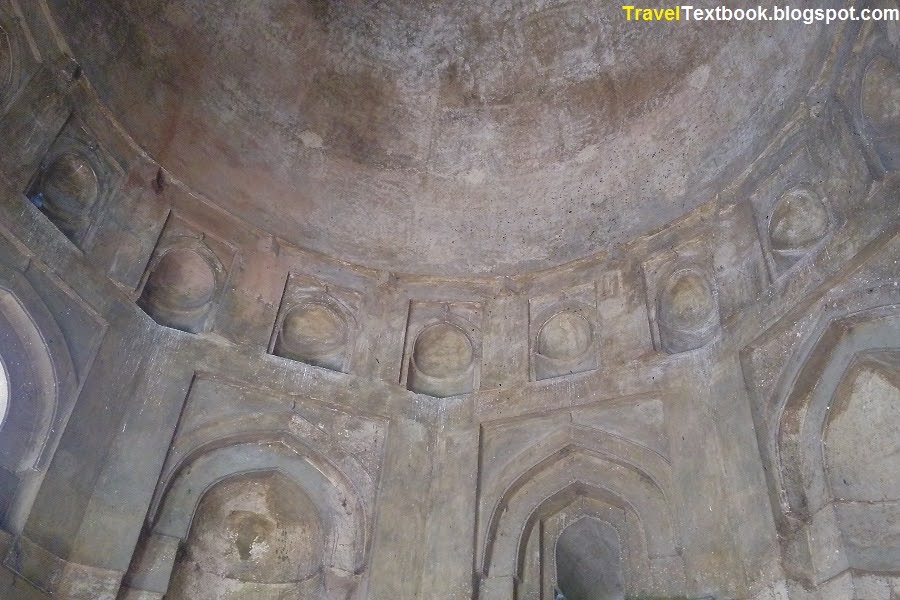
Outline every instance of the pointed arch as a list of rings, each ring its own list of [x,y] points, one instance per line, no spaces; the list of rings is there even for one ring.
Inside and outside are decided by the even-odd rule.
[[[773,442],[778,490],[783,490],[780,503],[783,515],[790,519],[806,520],[827,502],[823,459],[820,451],[822,431],[839,386],[856,361],[870,352],[900,348],[900,306],[887,306],[851,314],[831,322],[794,368],[793,385],[783,401]]]
[[[74,392],[77,388],[77,378],[73,361],[64,337],[51,312],[25,277],[16,271],[0,266],[0,351],[3,355],[9,389],[9,404],[7,418],[0,427],[0,466],[17,473],[45,468],[49,461],[52,448],[61,431],[74,403]]]
[[[215,485],[233,476],[256,472],[277,471],[301,487],[319,509],[319,515],[326,532],[326,565],[330,568],[353,574],[361,572],[364,567],[367,545],[368,518],[364,504],[354,485],[331,463],[291,436],[277,431],[250,441],[245,438],[221,440],[215,444],[198,447],[186,457],[165,484],[155,511],[151,515],[152,530],[159,535],[182,540],[187,539],[195,512],[204,494]]]
[[[479,523],[479,545],[477,549],[477,564],[484,575],[489,571],[502,517],[509,509],[511,501],[529,484],[550,474],[550,478],[556,477],[561,486],[575,481],[560,470],[562,461],[580,457],[577,462],[582,465],[587,461],[596,463],[596,472],[592,473],[592,467],[585,465],[583,483],[595,482],[597,473],[607,473],[606,485],[615,488],[624,485],[633,487],[621,496],[628,501],[633,497],[636,505],[642,505],[652,498],[656,508],[643,507],[639,512],[636,506],[630,508],[636,513],[655,513],[660,518],[647,516],[654,529],[670,540],[669,546],[677,545],[676,519],[670,508],[671,466],[663,456],[640,444],[597,429],[570,424],[557,430],[512,458],[503,466],[497,488],[504,490],[494,499],[483,499],[481,508],[483,516]]]
[[[503,507],[492,516],[484,551],[483,574],[491,577],[516,575],[520,573],[520,558],[523,545],[536,521],[569,503],[579,495],[597,498],[633,513],[642,522],[649,556],[655,558],[674,554],[678,546],[676,531],[667,501],[661,490],[645,474],[612,461],[608,457],[572,446],[553,456],[528,475],[529,480],[511,488],[510,492],[499,504]]]

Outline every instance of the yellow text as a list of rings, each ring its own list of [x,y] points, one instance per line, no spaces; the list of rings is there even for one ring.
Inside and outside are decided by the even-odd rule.
[[[631,21],[680,21],[680,6],[667,8],[648,8],[638,7],[631,5],[623,5],[621,10],[625,11],[626,20]]]

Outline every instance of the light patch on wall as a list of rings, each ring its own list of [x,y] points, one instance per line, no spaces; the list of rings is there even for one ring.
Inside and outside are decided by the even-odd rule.
[[[592,161],[598,157],[599,153],[599,148],[596,144],[592,144],[585,147],[576,155],[575,160],[578,164],[584,164]]]
[[[477,169],[477,168],[470,171],[465,174],[464,179],[469,183],[475,185],[481,184],[485,181],[487,174],[483,169]]]
[[[317,149],[321,149],[324,145],[324,139],[318,134],[310,130],[306,130],[300,133],[300,138],[303,144],[306,148]]]
[[[0,359],[0,428],[4,424],[6,419],[10,397],[10,389],[7,371],[2,359]]]

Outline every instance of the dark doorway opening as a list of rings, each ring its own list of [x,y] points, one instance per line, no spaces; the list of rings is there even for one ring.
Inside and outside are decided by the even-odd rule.
[[[556,545],[556,560],[557,586],[567,600],[624,600],[624,590],[621,566],[621,551],[617,531],[610,525],[595,518],[583,518],[568,526],[561,534]]]

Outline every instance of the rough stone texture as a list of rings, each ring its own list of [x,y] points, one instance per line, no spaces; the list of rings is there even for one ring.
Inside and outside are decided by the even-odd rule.
[[[0,599],[136,600],[193,599],[548,600],[559,586],[570,598],[714,598],[718,600],[896,600],[900,595],[900,173],[898,32],[884,23],[865,27],[627,25],[616,7],[594,2],[200,2],[0,0],[0,400],[9,406],[0,425]]]

